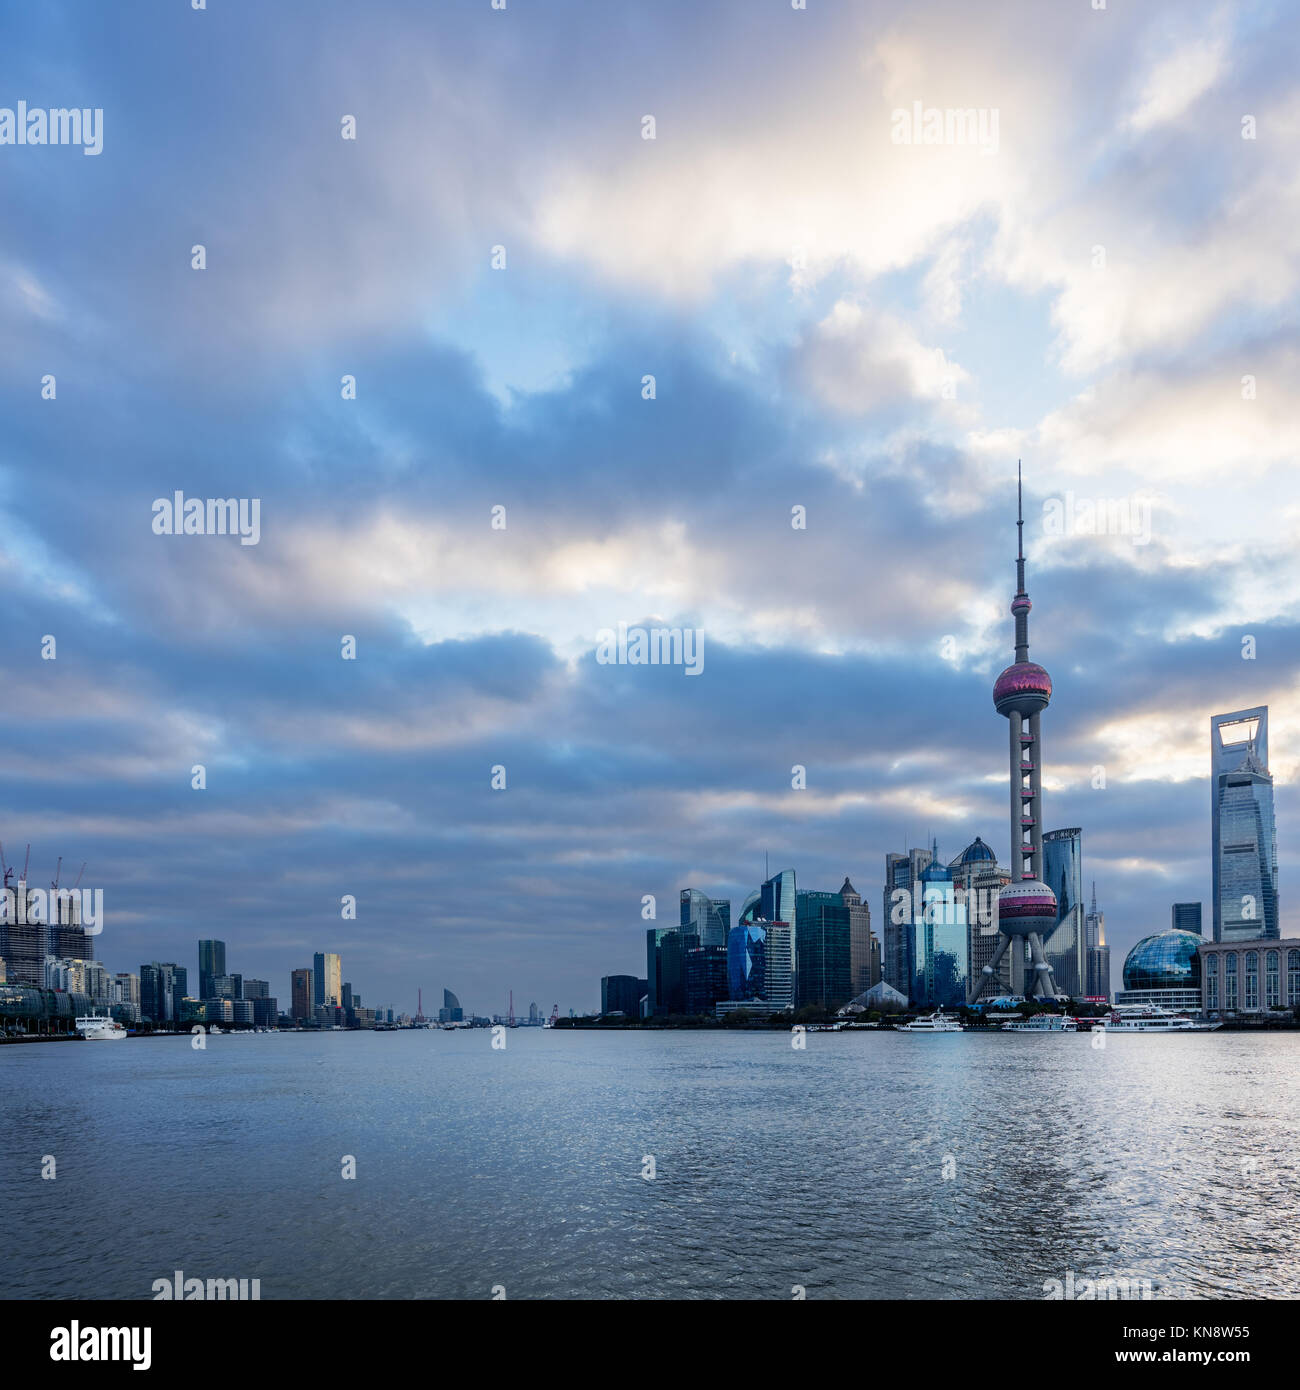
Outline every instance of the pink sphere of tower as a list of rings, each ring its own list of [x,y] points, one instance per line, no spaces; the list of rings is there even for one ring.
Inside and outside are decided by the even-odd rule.
[[[1005,668],[995,682],[993,697],[997,712],[1005,716],[1011,713],[1027,715],[1039,712],[1049,704],[1053,689],[1050,675],[1040,664],[1023,660]]]

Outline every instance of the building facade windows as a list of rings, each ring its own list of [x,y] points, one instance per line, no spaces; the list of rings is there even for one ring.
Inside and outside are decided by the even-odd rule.
[[[1203,942],[1199,952],[1202,960],[1203,1009],[1210,1013],[1261,1015],[1285,1007],[1300,1007],[1300,938],[1257,938],[1253,942],[1230,946],[1226,943]]]

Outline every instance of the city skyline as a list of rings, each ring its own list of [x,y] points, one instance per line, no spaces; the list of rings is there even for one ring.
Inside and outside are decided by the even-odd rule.
[[[1252,759],[1259,755],[1258,765],[1252,761],[1248,769],[1263,773],[1268,785],[1268,824],[1274,869],[1270,885],[1274,898],[1264,914],[1263,934],[1278,935],[1277,920],[1276,828],[1272,814],[1273,786],[1266,767],[1267,749],[1268,709],[1267,705],[1211,716],[1211,776],[1212,803],[1210,856],[1212,879],[1217,869],[1215,861],[1219,852],[1218,800],[1217,781],[1227,772],[1237,770],[1243,756]],[[1070,885],[1072,892],[1056,894],[1055,919],[1058,927],[1068,917],[1077,919],[1077,936],[1071,937],[1068,948],[1078,961],[1072,966],[1085,989],[1062,990],[1079,996],[1095,986],[1102,995],[1110,991],[1109,964],[1109,943],[1103,943],[1106,947],[1105,982],[1092,973],[1093,967],[1089,962],[1089,948],[1094,946],[1092,923],[1104,920],[1104,913],[1097,919],[1095,878],[1092,884],[1092,912],[1085,917],[1082,900],[1081,826],[1044,832],[1039,823],[1037,845],[1028,840],[1023,847],[1027,875],[1035,857],[1041,857],[1045,841],[1050,864],[1052,847],[1067,842],[1072,846],[1069,853],[1068,865],[1068,876],[1061,881]],[[712,899],[698,888],[688,887],[680,891],[680,926],[701,932],[700,939],[709,945],[727,947],[730,937],[730,899]],[[880,979],[891,977],[884,924],[890,922],[888,906],[891,888],[894,883],[892,861],[900,861],[905,869],[910,858],[913,867],[921,865],[920,877],[925,878],[925,866],[939,863],[930,851],[917,849],[902,855],[887,851],[884,878],[886,911],[880,930],[871,929],[879,960],[885,961]],[[330,996],[337,1004],[344,988],[338,953],[313,952],[313,966],[304,970],[295,967],[290,969],[289,1001],[297,999],[297,977],[304,973],[310,981],[313,1008],[324,1003],[321,969],[322,961],[329,962],[330,977],[337,986],[338,994]],[[206,998],[214,975],[219,977],[224,973],[226,942],[216,939],[199,939],[198,958],[199,999]],[[1198,902],[1176,902],[1171,905],[1171,920],[1176,927],[1182,922],[1185,927],[1201,920],[1202,904]],[[767,884],[760,884],[760,889],[749,893],[742,909],[741,922],[752,921],[761,908],[760,897]],[[1227,744],[1227,754],[1219,753],[1221,727],[1231,730],[1246,729],[1241,745]],[[1013,604],[1012,612],[1017,616],[1017,660],[1022,656],[1020,639],[1024,634],[1024,619],[1028,606],[1019,609]],[[1018,582],[1016,601],[1025,600],[1023,545],[1017,568]],[[967,967],[973,978],[982,963],[976,960],[974,942],[971,938]],[[103,965],[112,973],[106,962],[100,961],[92,950],[85,954],[85,963]],[[1260,934],[1252,928],[1242,931],[1236,939],[1248,942]],[[409,1014],[403,1005],[389,1004],[383,1007],[395,1014]],[[1216,925],[1204,933],[1207,941],[1220,940]],[[912,958],[908,957],[909,963],[903,973],[910,979],[914,968]],[[176,962],[163,962],[169,968],[176,964],[183,978],[187,969]],[[14,882],[12,871],[6,871],[6,889]],[[1036,791],[1029,803],[1036,806],[1042,791]],[[981,845],[981,837],[977,836],[966,852]],[[1027,979],[1032,971],[1027,960],[1023,969]],[[829,898],[830,894],[818,890],[812,896]],[[1052,958],[1062,949],[1058,938]],[[455,997],[444,985],[444,998]],[[911,885],[910,875],[905,873],[902,882]],[[846,875],[844,889],[851,889],[852,885]],[[798,893],[799,898],[810,896],[807,889]],[[292,1002],[286,1016],[295,1016]],[[56,924],[49,929],[52,936],[59,930]],[[659,932],[675,930],[674,926],[660,928]],[[77,934],[83,943],[93,939]],[[765,874],[770,856],[765,852]],[[615,974],[609,978],[635,978]],[[1019,805],[1013,789],[1013,806]],[[735,966],[724,966],[725,975]],[[985,992],[990,996],[999,991],[990,989]],[[1148,933],[1139,937],[1138,941],[1147,940]],[[951,872],[945,871],[944,877],[951,879]],[[570,1004],[566,1008],[574,1011],[577,1006]],[[1023,531],[1022,518],[1017,529]],[[1011,737],[1016,738],[1014,723]],[[117,978],[127,978],[121,971]],[[488,1017],[505,1016],[489,1013]],[[1212,900],[1211,911],[1217,906]],[[159,966],[156,958],[151,965]],[[792,943],[792,958],[796,949]],[[140,966],[142,972],[149,963]],[[30,862],[30,844],[27,857]],[[960,863],[960,858],[950,868]]]

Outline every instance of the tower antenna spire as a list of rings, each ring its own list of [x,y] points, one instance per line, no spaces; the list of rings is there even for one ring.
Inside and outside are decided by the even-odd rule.
[[[1018,477],[1017,481],[1018,491],[1018,558],[1023,559],[1023,517],[1022,494],[1022,463],[1018,458]]]
[[[1023,547],[1023,500],[1022,467],[1021,460],[1017,460],[1017,519],[1018,541],[1017,566],[1017,597],[1026,595],[1025,578],[1025,559]]]

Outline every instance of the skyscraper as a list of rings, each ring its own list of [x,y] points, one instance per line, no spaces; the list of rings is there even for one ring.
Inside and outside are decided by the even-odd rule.
[[[314,989],[313,972],[309,967],[292,970],[291,983],[291,1014],[295,1022],[309,1021],[313,1018],[314,1004]]]
[[[850,949],[851,997],[855,997],[869,989],[881,979],[880,943],[872,931],[870,909],[846,877],[839,895],[850,916]]]
[[[685,990],[685,952],[700,943],[697,934],[674,928],[651,928],[647,930],[647,1007],[651,1015],[665,1016],[684,1013],[686,1009]]]
[[[766,985],[766,952],[767,926],[761,922],[750,921],[738,924],[730,930],[728,945],[728,994],[730,999],[737,1001],[765,999]]]
[[[766,935],[765,970],[766,975],[764,996],[768,1004],[776,1009],[793,1008],[795,990],[793,964],[794,956],[794,943],[790,924],[783,921],[768,921],[763,923]]]
[[[912,925],[912,956],[914,972],[909,993],[910,1002],[919,1007],[960,1007],[967,1001],[969,968],[969,945],[966,904],[957,902],[952,872],[939,861],[936,842],[930,862],[920,873],[920,911]]]
[[[793,1004],[797,994],[797,934],[796,877],[794,869],[787,869],[769,877],[760,887],[754,916],[768,924],[766,963],[769,983],[768,1002],[784,1006]],[[774,987],[778,997],[770,992]],[[780,926],[779,932],[771,929]]]
[[[443,1006],[439,1014],[439,1022],[462,1022],[464,1017],[463,1010],[457,995],[444,987],[443,994]]]
[[[854,997],[852,969],[851,914],[840,893],[802,891],[796,894],[796,912],[799,928],[796,944],[796,1002],[798,1006],[816,1005],[825,1008],[837,1008]]]
[[[687,1014],[713,1016],[716,1003],[728,999],[728,952],[725,946],[693,946],[686,952],[684,966],[685,1010]]]
[[[187,995],[187,969],[174,963],[151,962],[140,967],[140,1007],[142,1016],[157,1023],[178,1021],[181,1002]]]
[[[914,905],[921,872],[930,863],[931,851],[927,849],[914,849],[900,853],[887,853],[885,857],[885,875],[882,935],[883,940],[882,971],[884,980],[905,997],[909,996],[914,975],[913,932]]]
[[[1268,711],[1266,705],[1211,717],[1212,872],[1213,882],[1213,938],[1215,942],[1279,937],[1277,852],[1272,779],[1268,769]]]
[[[1056,997],[1059,991],[1041,939],[1054,928],[1057,916],[1055,894],[1042,880],[1042,771],[1041,712],[1048,707],[1052,693],[1052,679],[1042,666],[1029,661],[1028,616],[1032,606],[1026,589],[1023,544],[1023,515],[1018,474],[1018,522],[1017,590],[1010,607],[1015,621],[1015,660],[996,679],[993,695],[996,711],[1008,719],[1009,733],[1011,864],[1012,882],[999,894],[999,928],[1002,938],[991,961],[982,970],[982,980],[973,997],[977,998],[985,984],[992,979],[1003,954],[1014,944],[1027,943],[1033,965],[1033,995],[1041,998]]]
[[[342,986],[341,957],[335,953],[316,953],[314,957],[313,979],[314,983],[314,1006],[338,1007],[341,1005]]]
[[[726,948],[730,924],[730,900],[713,900],[697,889],[688,888],[681,891],[680,900],[680,927],[683,933],[697,935],[701,946]]]
[[[1059,989],[1072,997],[1082,997],[1087,991],[1087,953],[1085,909],[1082,899],[1082,830],[1078,827],[1049,831],[1043,836],[1044,880],[1057,897],[1057,923],[1044,941],[1044,950]]]
[[[199,968],[199,998],[206,999],[217,997],[218,992],[214,986],[215,978],[226,976],[226,946],[224,941],[211,939],[207,940],[201,939],[198,944]]]
[[[1198,902],[1173,903],[1171,914],[1171,929],[1189,931],[1202,936],[1202,904]]]
[[[1098,910],[1096,898],[1095,880],[1092,885],[1091,906],[1085,921],[1085,931],[1088,967],[1085,993],[1092,998],[1109,1000],[1111,995],[1110,980],[1110,952],[1105,940],[1105,923],[1104,914]]]

